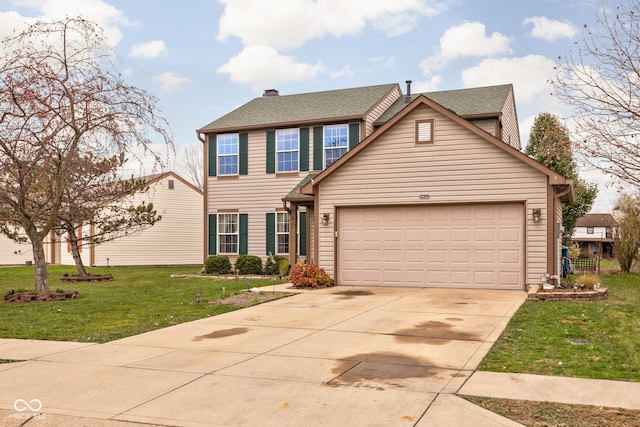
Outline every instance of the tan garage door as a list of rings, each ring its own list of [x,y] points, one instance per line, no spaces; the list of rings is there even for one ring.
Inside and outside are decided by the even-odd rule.
[[[417,207],[378,207],[338,208],[337,269],[337,283],[343,285],[403,286],[473,288],[524,289],[524,279],[523,204],[476,204]]]

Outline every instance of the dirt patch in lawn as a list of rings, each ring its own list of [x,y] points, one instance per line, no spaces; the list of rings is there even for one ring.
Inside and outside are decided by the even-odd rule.
[[[640,426],[640,410],[633,410],[583,405],[574,405],[549,402],[541,402],[466,396],[460,396],[482,407],[526,426],[540,427],[545,426],[569,426],[592,427],[612,426],[621,427],[635,427]]]
[[[213,301],[200,303],[200,304],[219,305],[225,305],[237,307],[247,307],[275,300],[297,294],[294,292],[277,292],[263,291],[259,292],[243,291],[236,294]]]

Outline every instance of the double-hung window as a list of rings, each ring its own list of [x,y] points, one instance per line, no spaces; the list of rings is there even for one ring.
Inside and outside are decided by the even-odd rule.
[[[225,254],[238,254],[239,230],[239,223],[238,214],[225,213],[227,214],[218,214],[218,223],[217,227],[218,231],[218,253]]]
[[[238,134],[220,134],[217,138],[218,175],[238,175],[239,157],[239,138]]]
[[[349,145],[348,142],[348,127],[345,123],[344,125],[333,125],[324,127],[324,167],[327,168],[333,163],[345,154],[348,150]]]
[[[276,131],[276,142],[277,164],[277,172],[298,172],[299,168],[299,129],[283,129]]]
[[[276,254],[289,254],[289,214],[286,212],[276,212]]]
[[[587,229],[587,234],[594,234],[594,227],[590,226],[588,226]]]

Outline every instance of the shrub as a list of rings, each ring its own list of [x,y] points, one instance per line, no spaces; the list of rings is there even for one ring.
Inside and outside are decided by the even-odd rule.
[[[262,275],[262,261],[259,256],[249,255],[239,255],[235,263],[235,269],[238,274],[247,275]]]
[[[281,256],[277,255],[275,256],[269,256],[265,263],[265,275],[276,276],[280,276],[280,262],[284,261],[289,259],[285,256]]]
[[[211,256],[206,260],[204,265],[206,274],[227,274],[231,269],[231,265],[228,256],[222,255],[215,255]]]
[[[293,267],[289,276],[290,280],[295,287],[309,287],[316,288],[320,286],[332,286],[336,283],[328,276],[324,270],[314,263],[296,263]]]

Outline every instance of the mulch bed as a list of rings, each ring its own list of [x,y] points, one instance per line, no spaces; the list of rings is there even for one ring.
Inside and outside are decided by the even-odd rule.
[[[11,303],[30,302],[37,302],[60,301],[74,299],[78,296],[78,291],[66,291],[62,292],[48,291],[27,291],[25,292],[15,292],[4,295],[3,302]]]
[[[64,275],[60,280],[64,282],[95,282],[112,281],[114,277],[110,274],[98,275],[87,274],[89,275]]]

